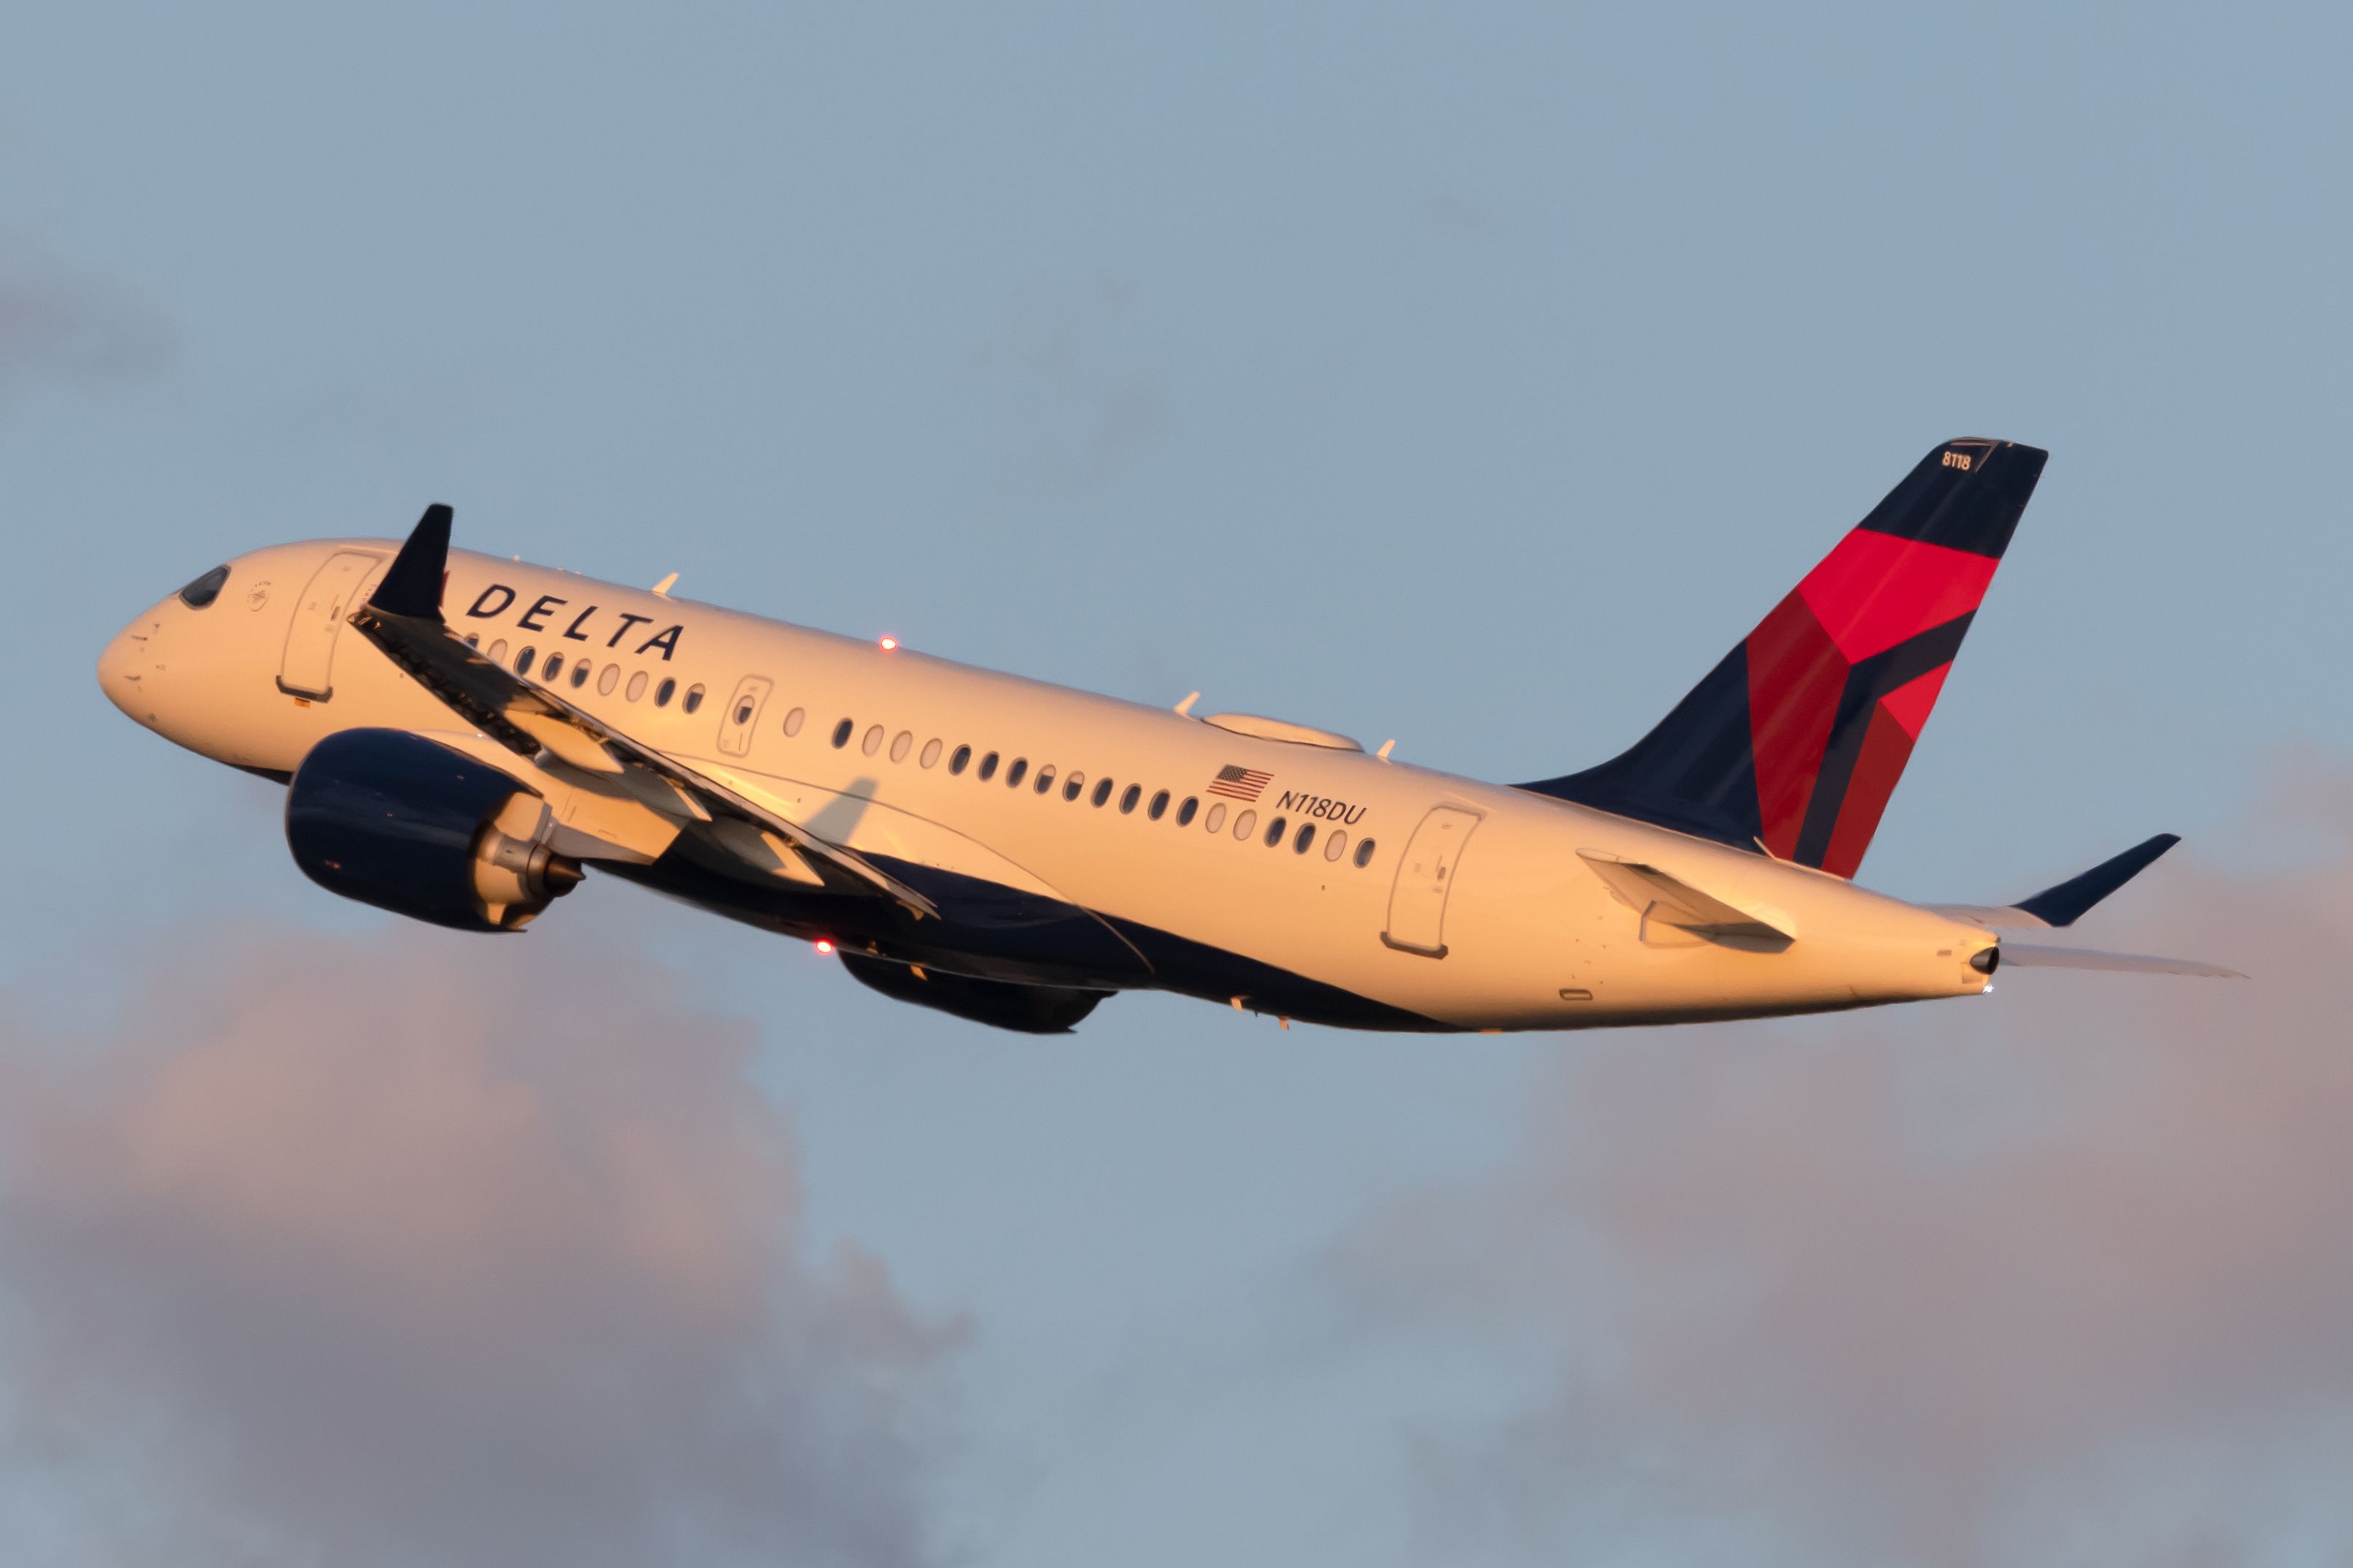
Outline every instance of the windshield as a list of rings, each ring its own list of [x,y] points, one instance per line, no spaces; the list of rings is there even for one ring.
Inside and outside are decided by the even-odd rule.
[[[229,567],[225,564],[210,570],[190,583],[181,590],[178,595],[185,604],[193,608],[202,609],[213,604],[229,577]]]

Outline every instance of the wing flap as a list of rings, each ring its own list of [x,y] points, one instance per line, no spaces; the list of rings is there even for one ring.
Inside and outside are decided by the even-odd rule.
[[[608,777],[623,774],[628,769],[600,740],[567,719],[539,710],[534,705],[515,701],[504,710],[508,719],[559,760],[587,772]]]

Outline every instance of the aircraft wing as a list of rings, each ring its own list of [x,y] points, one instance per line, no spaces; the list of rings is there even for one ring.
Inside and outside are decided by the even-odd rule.
[[[735,822],[775,836],[816,865],[822,881],[891,898],[919,916],[939,916],[932,900],[854,852],[822,837],[663,752],[647,745],[486,658],[448,628],[438,609],[453,513],[448,506],[429,507],[369,600],[351,614],[350,624],[450,709],[519,755],[536,759],[543,752],[582,772],[615,779],[640,798],[662,803],[694,818],[688,827],[738,858],[744,858],[735,834],[713,829]]]

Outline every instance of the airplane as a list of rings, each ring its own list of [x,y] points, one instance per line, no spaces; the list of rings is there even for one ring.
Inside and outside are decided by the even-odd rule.
[[[99,683],[128,716],[183,747],[285,785],[285,836],[298,867],[328,891],[460,931],[514,933],[596,870],[815,946],[881,994],[1018,1032],[1064,1033],[1115,992],[1159,989],[1279,1019],[1361,1029],[1447,1032],[1567,1029],[1784,1016],[1983,993],[2004,964],[2231,976],[2216,965],[2013,941],[2070,925],[2178,842],[2161,834],[2015,905],[1912,905],[1852,880],[2045,464],[2042,449],[1975,437],[1936,447],[1648,733],[1618,757],[1560,777],[1496,785],[1412,764],[1335,732],[1269,717],[1150,707],[672,597],[674,574],[649,591],[450,548],[451,509],[431,505],[406,540],[336,538],[258,549],[207,572],[132,622],[101,655]]]

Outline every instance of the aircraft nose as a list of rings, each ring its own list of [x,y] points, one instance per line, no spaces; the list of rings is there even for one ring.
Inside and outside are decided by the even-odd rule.
[[[109,700],[128,715],[143,723],[151,717],[146,705],[147,694],[142,690],[145,676],[153,667],[147,649],[153,627],[148,623],[135,622],[118,634],[104,648],[97,663],[98,682]]]

